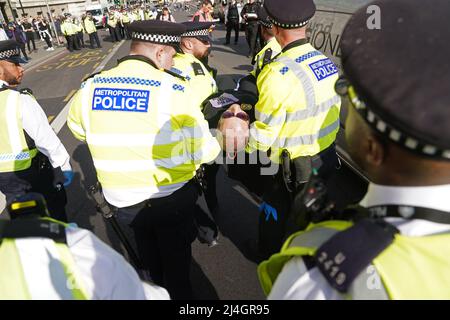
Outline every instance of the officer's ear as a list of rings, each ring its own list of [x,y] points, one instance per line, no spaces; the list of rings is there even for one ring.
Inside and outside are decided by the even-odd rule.
[[[387,145],[384,138],[372,131],[371,133],[367,135],[367,146],[366,161],[371,165],[375,167],[379,167],[383,164],[387,154]]]

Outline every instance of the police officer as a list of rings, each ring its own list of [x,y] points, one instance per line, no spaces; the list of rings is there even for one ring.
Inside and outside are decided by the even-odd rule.
[[[172,299],[192,298],[189,274],[191,259],[191,243],[196,237],[193,215],[199,191],[193,179],[199,165],[214,160],[220,151],[217,141],[210,133],[208,125],[190,90],[189,85],[175,74],[166,70],[170,68],[185,27],[181,24],[152,20],[134,22],[129,25],[132,36],[130,55],[120,59],[117,67],[94,76],[85,82],[72,101],[68,118],[68,125],[75,137],[87,143],[107,202],[118,209],[118,219],[127,220],[133,229],[139,254],[154,281],[168,289]]]
[[[122,13],[121,18],[121,24],[124,30],[124,35],[125,35],[127,40],[129,40],[131,39],[131,35],[129,29],[129,25],[131,21],[128,11],[124,10]]]
[[[242,18],[245,22],[245,32],[246,38],[249,48],[249,52],[248,57],[253,58],[257,52],[256,45],[256,41],[258,33],[258,25],[257,21],[258,17],[258,12],[260,7],[259,3],[257,3],[253,0],[249,0],[247,4],[245,4],[240,14]]]
[[[78,43],[76,40],[76,27],[71,21],[70,15],[66,15],[64,16],[66,17],[62,18],[61,31],[65,37],[66,39],[67,44],[67,48],[71,53],[75,50],[80,50]]]
[[[199,108],[208,97],[218,92],[216,81],[209,71],[209,66],[205,66],[201,60],[208,56],[211,46],[211,40],[210,35],[212,31],[212,22],[185,22],[181,23],[186,27],[186,31],[182,34],[180,46],[183,53],[178,53],[174,58],[174,65],[171,70],[181,75],[187,79],[194,93],[192,99],[197,99]],[[196,222],[199,228],[198,237],[200,241],[208,244],[211,246],[217,242],[218,229],[213,220],[197,205],[196,215]],[[217,209],[218,203],[216,192],[216,177],[219,166],[218,164],[209,164],[200,168],[202,174],[204,170],[206,183],[204,187],[205,200],[210,211],[212,213]]]
[[[284,0],[278,1],[266,0],[263,5],[273,24],[273,33],[283,52],[263,68],[257,79],[257,89],[259,93],[259,100],[255,107],[256,121],[251,124],[249,140],[247,147],[247,153],[257,152],[264,153],[268,152],[273,163],[273,176],[265,192],[260,210],[264,213],[260,220],[259,250],[262,256],[269,256],[280,249],[283,240],[285,227],[293,196],[301,191],[302,187],[308,180],[313,168],[320,169],[320,173],[327,177],[333,172],[338,160],[335,151],[334,144],[339,125],[340,98],[334,91],[334,83],[338,77],[337,70],[332,61],[311,46],[306,39],[306,25],[316,12],[313,0]]]
[[[260,26],[262,41],[263,39],[264,44],[263,48],[257,53],[255,57],[255,62],[254,69],[251,73],[256,79],[259,74],[263,68],[268,63],[281,52],[281,48],[279,44],[274,36],[272,29],[272,23],[269,18],[265,9],[261,7],[258,16],[258,22]]]
[[[114,42],[119,41],[121,40],[118,23],[119,21],[114,12],[110,12],[107,18],[107,24],[110,34],[113,43]]]
[[[62,168],[65,178],[64,183],[65,187],[71,183],[73,176],[68,153],[48,123],[47,117],[35,98],[27,91],[20,92],[13,89],[21,83],[24,71],[20,65],[21,60],[17,42],[13,40],[0,41],[0,102],[2,106],[0,110],[0,153],[0,191],[5,194],[7,203],[11,202],[16,196],[22,195],[29,191],[33,191],[43,193],[49,205],[49,209],[53,217],[67,221],[64,208],[65,204],[65,192],[63,186],[56,186],[57,182],[53,168]]]
[[[260,280],[271,299],[449,299],[450,241],[450,139],[448,123],[450,98],[448,87],[450,80],[450,66],[440,63],[447,59],[450,51],[448,22],[449,2],[444,0],[431,0],[425,3],[419,0],[378,0],[366,5],[377,5],[381,10],[382,29],[367,29],[367,6],[354,13],[344,30],[341,45],[344,76],[336,84],[336,91],[348,98],[349,108],[345,131],[348,148],[354,161],[363,168],[371,182],[358,210],[359,218],[353,214],[353,221],[335,220],[320,223],[292,236],[283,247],[282,251],[259,266]],[[430,40],[423,46],[416,45],[425,39]],[[431,51],[434,59],[428,59]]]
[[[141,282],[134,269],[115,251],[111,249],[88,230],[81,229],[72,224],[67,224],[50,218],[46,209],[45,201],[41,195],[36,193],[29,193],[14,200],[8,207],[9,213],[13,217],[12,221],[0,221],[0,258],[2,262],[0,269],[0,300],[23,300],[27,299],[40,300],[83,300],[87,299],[116,300],[168,299],[169,295],[165,289],[155,285]]]
[[[87,12],[86,16],[84,20],[84,25],[85,29],[89,36],[90,48],[94,50],[94,42],[95,42],[98,48],[102,48],[98,35],[96,26],[93,19],[92,14],[91,12]]]
[[[180,46],[183,53],[178,53],[174,58],[174,65],[172,70],[186,78],[196,94],[193,95],[198,99],[199,108],[205,99],[218,91],[216,81],[209,71],[209,66],[205,66],[201,61],[208,56],[211,46],[211,40],[210,36],[212,24],[211,22],[184,22],[183,24],[186,28],[186,32],[182,34]]]

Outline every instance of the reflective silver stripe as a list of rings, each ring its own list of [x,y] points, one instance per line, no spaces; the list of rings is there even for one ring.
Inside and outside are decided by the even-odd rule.
[[[157,134],[125,134],[127,133],[119,134],[90,134],[88,138],[88,143],[91,145],[107,147],[107,146],[114,147],[126,146],[127,147],[135,146],[152,147],[158,145],[165,145],[174,143],[188,139],[199,139],[204,137],[204,129],[200,125],[195,127],[184,127],[180,130],[170,132],[170,131],[161,130],[161,133]],[[166,129],[170,125],[169,121],[164,129]]]
[[[293,60],[288,57],[282,56],[274,60],[285,64],[289,68],[300,81],[302,83],[304,94],[305,92],[306,106],[306,110],[312,109],[316,106],[315,97],[314,87],[312,82],[310,78],[306,72]]]
[[[322,138],[330,134],[339,128],[340,123],[339,119],[334,122],[326,127],[319,130],[318,134],[298,136],[287,138],[283,138],[279,140],[279,146],[284,147],[293,147],[301,145],[310,145],[316,143],[318,139]]]
[[[370,264],[358,275],[351,285],[347,293],[351,299],[356,300],[388,300],[389,296],[381,280],[381,278],[378,272],[373,264]]]
[[[264,123],[269,126],[277,126],[282,124],[286,121],[286,117],[285,115],[281,116],[268,115],[259,111],[255,109],[255,116],[257,120]]]
[[[155,170],[163,168],[170,169],[175,168],[186,163],[192,163],[192,159],[199,156],[187,152],[183,152],[183,154],[175,156],[168,158],[152,159],[140,160],[108,160],[98,159],[94,158],[93,161],[96,169],[107,172],[140,172],[138,171],[147,172],[150,170]]]
[[[23,148],[21,141],[21,137],[24,133],[19,130],[19,125],[17,117],[17,113],[19,93],[15,91],[10,90],[7,97],[6,106],[6,117],[9,137],[9,141],[11,148],[12,154],[20,154]]]
[[[85,86],[80,90],[82,90],[81,95],[81,116],[83,125],[85,129],[85,134],[86,138],[87,138],[91,131],[90,123],[90,119],[89,115],[92,107],[92,104],[89,98],[90,98],[90,91],[92,82],[92,78],[84,82]]]
[[[68,285],[71,279],[68,278],[63,266],[60,255],[53,240],[49,239],[24,238],[22,239],[16,239],[15,242],[27,288],[32,300],[60,300],[62,299],[69,300],[73,299],[72,291]]]
[[[317,105],[312,109],[305,109],[301,110],[291,113],[287,113],[286,118],[286,122],[305,120],[309,118],[315,117],[321,113],[329,111],[333,106],[338,105],[341,101],[340,96],[336,95],[331,98]]]
[[[325,242],[340,231],[332,228],[317,227],[310,230],[304,233],[297,235],[291,242],[288,248],[297,247],[318,248]]]

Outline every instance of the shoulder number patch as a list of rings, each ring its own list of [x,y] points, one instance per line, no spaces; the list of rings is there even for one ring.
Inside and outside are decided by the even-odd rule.
[[[336,67],[332,61],[328,58],[326,58],[309,64],[309,66],[313,72],[317,79],[319,81],[323,80],[330,76],[335,74],[339,72],[338,71]]]
[[[202,67],[199,63],[195,62],[193,64],[192,62],[192,67],[195,75],[205,75],[204,71]]]
[[[92,110],[101,111],[113,111],[136,112],[147,112],[150,94],[150,91],[146,90],[125,89],[109,88],[95,88],[92,103]]]

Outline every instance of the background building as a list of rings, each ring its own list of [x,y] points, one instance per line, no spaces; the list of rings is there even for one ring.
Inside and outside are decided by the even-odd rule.
[[[49,7],[49,8],[52,15],[60,15],[69,12],[77,16],[86,10],[86,6],[97,5],[102,5],[106,7],[114,5],[114,0],[39,0],[0,0],[0,19],[6,22],[12,21],[16,18],[21,18],[23,14],[27,14],[30,16],[36,16],[40,14],[48,17],[47,2]]]

